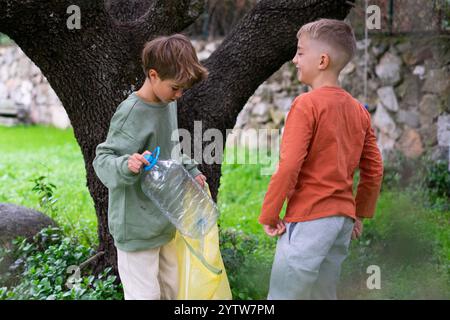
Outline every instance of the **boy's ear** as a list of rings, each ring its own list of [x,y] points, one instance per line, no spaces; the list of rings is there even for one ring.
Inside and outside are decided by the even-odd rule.
[[[158,76],[159,78],[159,76],[156,70],[154,69],[150,69],[148,72],[148,78],[151,79],[156,79]]]
[[[327,53],[323,53],[320,55],[319,66],[319,70],[324,70],[328,67],[330,62],[330,58],[328,54]]]

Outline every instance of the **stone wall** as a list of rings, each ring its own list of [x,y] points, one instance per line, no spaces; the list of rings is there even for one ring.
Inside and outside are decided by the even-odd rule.
[[[19,47],[15,46],[0,47],[0,124],[9,125],[25,122],[25,123],[51,125],[61,128],[66,128],[70,126],[70,122],[66,113],[59,99],[50,86],[38,67],[25,55]],[[20,109],[20,113],[24,112],[25,115],[19,119],[1,116],[3,110],[12,108]]]

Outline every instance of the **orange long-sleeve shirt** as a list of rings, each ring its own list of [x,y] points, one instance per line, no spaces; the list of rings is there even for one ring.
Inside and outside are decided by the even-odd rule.
[[[288,222],[298,222],[336,215],[371,218],[374,213],[381,186],[383,173],[383,162],[371,124],[370,114],[361,104],[342,88],[334,87],[322,87],[296,97],[287,118],[282,138],[279,163],[277,169],[271,178],[259,218],[259,223],[275,226],[285,200],[289,200],[284,220]],[[360,178],[355,199],[353,196],[353,176],[358,165],[360,169]]]

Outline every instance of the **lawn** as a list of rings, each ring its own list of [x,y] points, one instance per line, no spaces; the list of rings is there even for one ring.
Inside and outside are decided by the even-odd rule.
[[[423,194],[412,191],[384,190],[379,199],[375,219],[366,221],[363,239],[352,242],[350,254],[343,267],[340,297],[350,299],[450,299],[450,212],[428,208],[424,205]],[[39,126],[28,127],[0,128],[0,202],[10,202],[43,211],[37,194],[31,190],[35,184],[32,180],[42,176],[46,177],[45,181],[57,185],[53,195],[57,200],[54,211],[47,210],[69,235],[78,238],[85,244],[93,246],[97,243],[96,232],[97,222],[91,197],[87,189],[83,157],[71,131]],[[261,166],[253,164],[229,164],[222,165],[222,174],[218,203],[221,214],[219,223],[222,229],[231,229],[251,235],[258,241],[259,248],[251,253],[253,261],[264,260],[257,271],[242,268],[242,272],[253,273],[252,283],[261,282],[251,297],[263,299],[266,293],[271,259],[276,241],[265,236],[257,220],[270,176],[261,174]],[[371,264],[381,268],[381,289],[367,289],[366,282],[369,276],[367,269]]]
[[[56,185],[54,196],[58,200],[55,204],[58,213],[52,217],[70,233],[79,237],[82,242],[93,245],[97,244],[96,232],[97,220],[92,199],[86,186],[86,177],[83,159],[80,149],[76,141],[72,130],[60,130],[55,128],[38,126],[22,127],[0,127],[0,202],[8,202],[39,210],[44,211],[39,205],[39,197],[32,189],[34,185],[33,180],[41,176],[45,176],[47,182]]]

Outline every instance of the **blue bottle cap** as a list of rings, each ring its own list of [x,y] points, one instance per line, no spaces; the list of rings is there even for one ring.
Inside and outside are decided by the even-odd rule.
[[[144,155],[144,157],[148,162],[149,160],[149,165],[144,166],[144,171],[148,171],[152,169],[153,167],[157,162],[159,157],[160,152],[160,148],[158,145],[153,152],[154,153]]]

